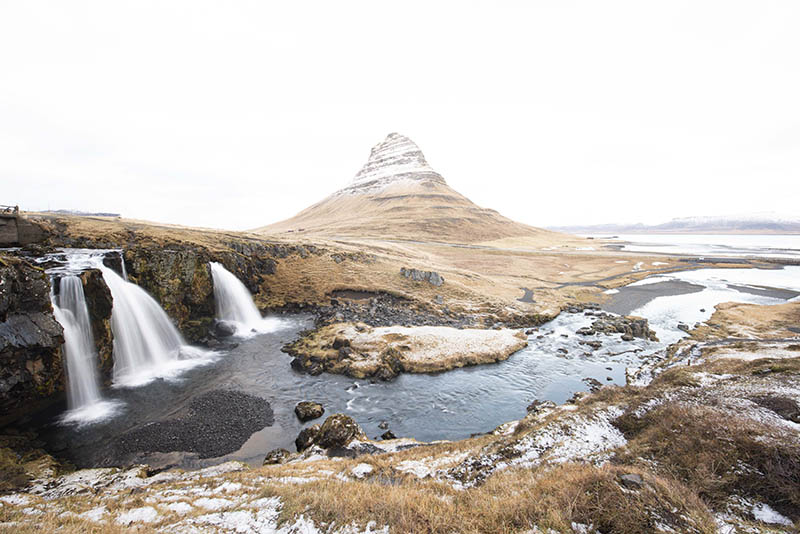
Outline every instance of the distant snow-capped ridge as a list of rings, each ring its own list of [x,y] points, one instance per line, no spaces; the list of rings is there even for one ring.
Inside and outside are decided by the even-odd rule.
[[[409,138],[397,133],[390,133],[386,138],[371,149],[369,159],[346,188],[342,189],[338,193],[355,193],[374,192],[392,184],[407,181],[425,181],[446,184],[444,178],[430,167],[418,146]]]
[[[800,215],[796,216],[792,216],[773,212],[760,212],[753,213],[719,216],[699,216],[675,218],[661,225],[696,225],[719,224],[734,224],[755,223],[800,224]]]
[[[755,213],[720,216],[700,216],[676,218],[664,223],[655,225],[633,224],[603,224],[597,225],[552,227],[551,229],[570,232],[590,233],[603,232],[630,233],[638,233],[679,232],[684,233],[747,232],[800,233],[800,216],[778,214],[773,212],[759,212]]]

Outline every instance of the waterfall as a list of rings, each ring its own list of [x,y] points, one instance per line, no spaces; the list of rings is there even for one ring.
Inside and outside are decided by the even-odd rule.
[[[113,304],[111,323],[114,340],[113,344],[114,364],[114,384],[121,386],[136,386],[144,384],[156,378],[170,378],[190,367],[210,361],[207,357],[212,354],[197,348],[188,346],[165,312],[155,300],[137,285],[126,281],[111,269],[99,263],[95,266],[100,269],[104,279],[112,294]]]
[[[128,281],[128,279],[125,262],[124,254],[122,250],[120,250],[119,253],[121,268],[122,278],[126,281]]]
[[[51,294],[55,319],[62,325],[64,332],[64,349],[66,364],[67,389],[69,410],[62,421],[67,422],[87,422],[107,417],[114,411],[115,403],[103,401],[100,390],[97,368],[97,356],[82,283],[78,276],[71,275],[62,277],[59,283],[59,294],[57,298]]]
[[[283,322],[274,318],[263,318],[254,303],[250,292],[238,278],[219,263],[210,261],[209,265],[212,274],[217,320],[230,323],[236,327],[237,335],[247,335],[254,332],[263,333],[278,330]]]

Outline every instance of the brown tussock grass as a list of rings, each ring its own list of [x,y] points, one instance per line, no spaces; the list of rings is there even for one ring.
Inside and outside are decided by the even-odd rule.
[[[754,498],[767,503],[794,520],[800,518],[800,444],[788,432],[708,407],[669,404],[655,409],[638,418],[629,410],[615,422],[630,441],[620,453],[618,461],[650,466],[657,474],[683,482],[714,509],[723,510],[730,496],[736,494]]]

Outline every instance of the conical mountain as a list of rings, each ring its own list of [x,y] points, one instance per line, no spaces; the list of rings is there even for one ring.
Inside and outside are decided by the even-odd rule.
[[[448,186],[444,178],[430,167],[418,146],[406,136],[392,133],[372,149],[368,160],[349,185],[287,220],[257,229],[257,233],[268,234],[296,233],[324,237],[396,239],[456,243],[476,243],[514,237],[551,239],[559,234],[521,224],[504,217],[494,210],[480,208],[467,198]]]

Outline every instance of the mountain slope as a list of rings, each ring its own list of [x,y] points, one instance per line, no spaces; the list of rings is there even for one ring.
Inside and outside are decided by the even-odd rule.
[[[300,232],[304,235],[333,237],[397,239],[457,243],[477,243],[513,237],[531,238],[545,241],[558,240],[559,234],[521,224],[504,217],[494,210],[481,208],[447,185],[443,177],[432,169],[416,144],[408,138],[393,132],[385,140],[374,147],[367,162],[349,185],[287,220],[257,229],[256,233],[269,234]]]

